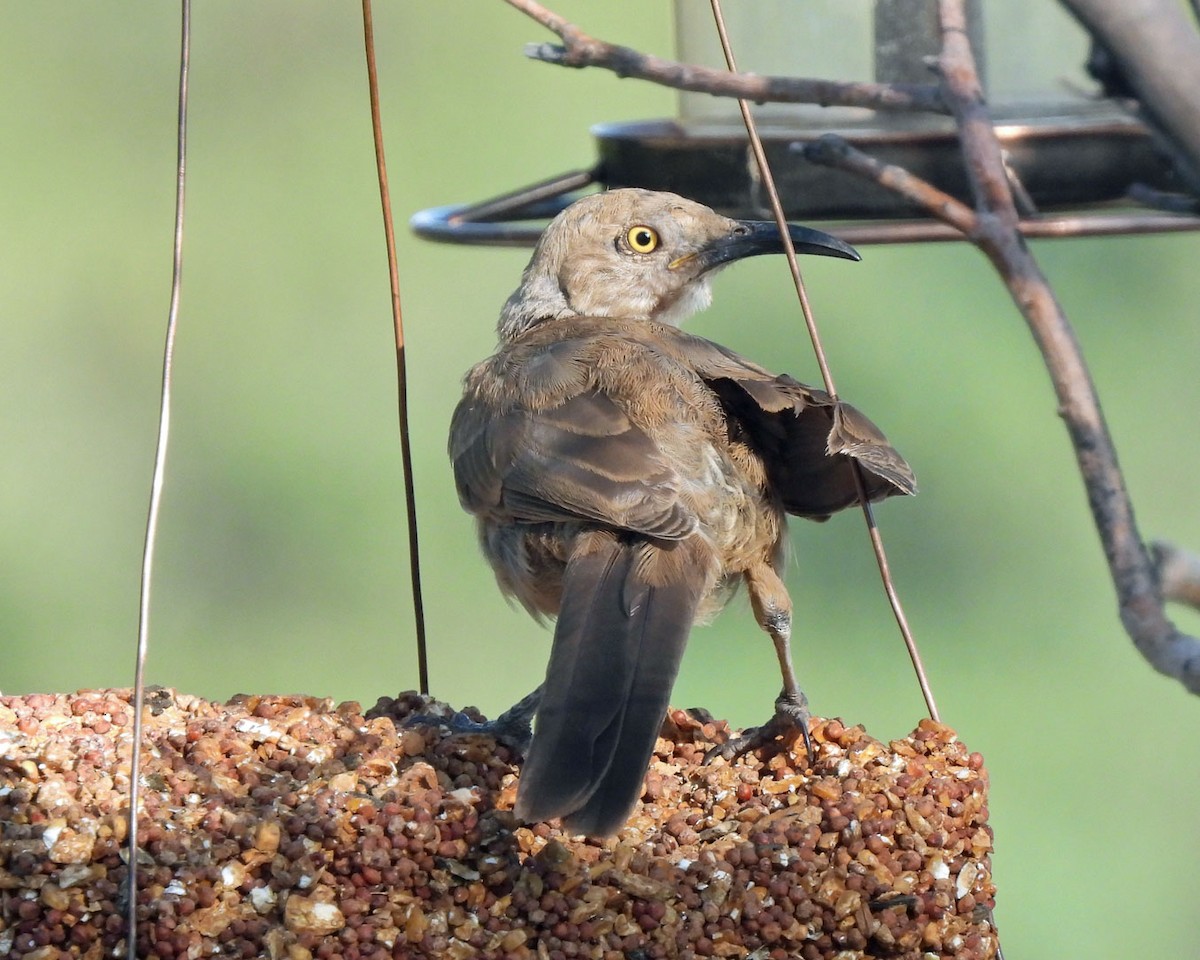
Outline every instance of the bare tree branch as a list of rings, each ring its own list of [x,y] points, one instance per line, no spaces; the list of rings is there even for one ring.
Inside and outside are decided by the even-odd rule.
[[[1047,365],[1076,456],[1116,590],[1122,622],[1140,652],[1158,671],[1181,680],[1192,693],[1200,693],[1200,640],[1181,633],[1166,616],[1153,565],[1138,532],[1131,503],[1091,377],[1070,324],[1017,228],[1018,217],[1005,176],[999,141],[988,116],[967,35],[963,0],[938,0],[944,48],[939,62],[944,96],[959,125],[961,145],[980,212],[975,242],[994,264],[1027,321]]]
[[[1191,692],[1200,694],[1200,641],[1177,630],[1164,613],[1156,568],[1138,533],[1131,503],[1091,378],[1072,328],[1021,235],[1019,220],[1005,174],[1000,146],[986,110],[967,37],[962,0],[938,0],[944,40],[939,66],[945,97],[959,125],[961,143],[978,209],[974,210],[904,170],[873,160],[834,136],[825,138],[804,151],[811,160],[846,169],[898,192],[964,234],[989,257],[1027,321],[1047,365],[1076,456],[1116,590],[1122,622],[1139,651],[1158,671],[1182,681]]]
[[[511,5],[558,35],[563,42],[562,46],[546,43],[527,45],[526,56],[548,63],[577,68],[596,67],[609,70],[621,77],[633,77],[677,89],[748,100],[756,103],[771,102],[808,103],[824,106],[849,106],[875,109],[943,113],[948,112],[936,85],[896,85],[867,82],[843,83],[816,79],[765,76],[727,71],[662,59],[591,37],[562,17],[533,0],[505,0]]]

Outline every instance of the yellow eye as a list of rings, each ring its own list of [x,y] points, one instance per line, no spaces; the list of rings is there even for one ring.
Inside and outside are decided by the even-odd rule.
[[[626,238],[633,251],[642,254],[649,254],[659,247],[660,239],[658,233],[653,228],[643,225],[637,225],[629,229]]]

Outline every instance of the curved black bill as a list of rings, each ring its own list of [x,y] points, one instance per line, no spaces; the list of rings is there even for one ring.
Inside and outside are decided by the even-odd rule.
[[[783,253],[784,249],[783,241],[776,223],[772,221],[737,221],[737,227],[729,234],[714,241],[699,254],[707,268],[758,255]],[[788,224],[788,231],[796,253],[837,257],[857,261],[862,258],[852,246],[827,233],[797,224]]]

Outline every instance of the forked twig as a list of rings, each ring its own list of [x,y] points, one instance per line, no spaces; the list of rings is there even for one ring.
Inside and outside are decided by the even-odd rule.
[[[534,0],[505,0],[512,6],[555,33],[563,42],[563,46],[544,43],[526,45],[526,55],[540,61],[573,68],[596,67],[609,70],[624,78],[630,77],[677,89],[748,100],[757,103],[770,102],[809,103],[824,106],[849,106],[876,109],[947,113],[936,85],[913,85],[866,82],[847,83],[816,79],[745,74],[662,59],[591,37],[576,26]]]
[[[385,158],[374,41],[371,0],[362,0],[365,52],[367,67],[371,118],[387,254],[396,355],[398,399],[399,429],[408,534],[411,582],[418,662],[418,683],[421,694],[429,693],[428,660],[422,586],[417,516],[408,411],[406,358],[394,229]]]
[[[785,255],[808,332],[826,390],[836,402],[838,395],[805,287],[794,247],[789,234],[786,218],[772,172],[747,99],[739,98],[738,103],[754,157],[783,243]],[[885,592],[908,652],[930,717],[935,720],[941,720],[921,657],[894,584],[883,543],[866,490],[859,464],[851,462],[859,500]],[[737,72],[736,62],[724,20],[720,0],[710,0],[715,23],[728,69],[732,74]]]
[[[176,188],[170,301],[164,347],[160,402],[159,424],[142,558],[138,630],[134,677],[132,737],[129,781],[128,856],[126,879],[126,958],[137,960],[137,896],[139,779],[145,684],[144,673],[148,650],[150,605],[153,564],[169,437],[174,347],[178,322],[181,289],[186,175],[186,152],[188,85],[190,58],[190,0],[181,0],[180,66],[177,107],[177,147]]]

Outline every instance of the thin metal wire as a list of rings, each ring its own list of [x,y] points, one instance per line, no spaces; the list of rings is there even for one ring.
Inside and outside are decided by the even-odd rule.
[[[882,583],[899,630],[903,638],[924,700],[931,719],[940,722],[940,717],[935,698],[916,643],[894,583],[881,535],[876,522],[872,505],[868,500],[860,467],[854,463],[856,486]]]
[[[164,349],[159,424],[142,558],[138,631],[134,681],[132,739],[129,781],[128,866],[126,877],[127,906],[126,923],[126,957],[133,960],[137,958],[137,893],[139,777],[143,723],[145,682],[144,675],[148,648],[153,561],[164,481],[169,434],[173,359],[179,312],[183,260],[182,255],[186,177],[186,147],[191,5],[190,0],[181,0],[181,30],[177,122],[177,169],[171,292]]]
[[[410,570],[417,648],[419,689],[422,694],[429,693],[428,661],[420,560],[418,529],[409,426],[405,350],[395,239],[386,166],[379,99],[371,0],[362,0],[364,36],[373,135],[386,243],[396,352],[400,443],[408,530]]]
[[[838,395],[807,294],[794,248],[787,229],[787,222],[771,170],[748,101],[739,98],[738,102],[753,154],[783,242],[784,250],[809,335],[826,390],[837,401]],[[892,578],[884,547],[866,491],[860,467],[852,462],[855,481],[868,532],[886,595],[909,654],[930,718],[940,720],[935,700],[913,635],[910,629]],[[727,67],[732,72],[738,71],[722,11],[721,0],[709,0]]]

